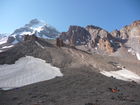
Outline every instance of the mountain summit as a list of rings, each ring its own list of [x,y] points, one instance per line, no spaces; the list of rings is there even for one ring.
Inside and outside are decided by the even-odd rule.
[[[58,37],[59,33],[55,28],[47,24],[43,21],[41,21],[37,19],[35,19],[31,20],[27,25],[26,23],[24,26],[17,29],[10,35],[7,42],[12,43],[13,43],[13,44],[18,42],[23,41],[24,34],[25,35],[31,35],[35,34],[37,37],[46,38],[54,38]]]

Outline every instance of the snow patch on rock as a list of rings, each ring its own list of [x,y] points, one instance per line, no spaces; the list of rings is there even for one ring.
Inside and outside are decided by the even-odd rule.
[[[8,64],[0,65],[0,88],[4,90],[7,90],[15,88],[24,86],[35,83],[42,81],[49,80],[54,78],[58,76],[63,76],[59,68],[55,67],[54,67],[50,64],[45,62],[44,60],[37,58],[35,58],[31,56],[25,56],[27,57],[23,57],[16,61],[15,64]]]
[[[100,73],[108,77],[112,77],[113,75],[114,78],[126,81],[134,81],[138,83],[140,83],[140,76],[136,74],[131,71],[128,70],[124,68],[121,69],[123,70],[113,71],[101,71]]]
[[[27,35],[32,35],[34,33],[30,32],[23,32],[19,35],[24,35],[22,36]]]
[[[33,29],[35,31],[39,32],[43,30],[43,26],[42,26],[35,28],[30,28]]]
[[[128,52],[137,57],[137,60],[140,60],[140,54],[132,49],[131,47],[129,50],[128,48]]]
[[[136,53],[136,56],[139,61],[140,59],[140,54],[138,53]]]
[[[5,49],[13,47],[15,45],[8,45],[10,46],[5,46],[1,48],[4,49]]]
[[[6,43],[8,39],[8,37],[4,37],[0,39],[0,45]]]
[[[39,43],[40,42],[35,41],[36,44],[43,49],[45,48]]]

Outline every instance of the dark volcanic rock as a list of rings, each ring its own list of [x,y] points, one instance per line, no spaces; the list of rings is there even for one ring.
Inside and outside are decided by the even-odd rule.
[[[24,41],[33,40],[34,40],[34,41],[38,39],[38,37],[34,35],[25,35],[24,37]]]
[[[59,38],[57,38],[56,41],[56,46],[61,47],[65,46],[64,45],[63,40]]]
[[[16,60],[17,61],[20,58],[26,56],[31,56],[45,60],[47,63],[51,63],[56,66],[58,67],[62,67],[70,64],[72,58],[64,52],[60,49],[62,48],[57,47],[54,45],[50,43],[44,39],[38,38],[36,40],[36,36],[28,36],[27,34],[26,39],[26,40],[15,45],[11,48],[4,52],[1,52],[0,55],[0,64],[14,64]]]

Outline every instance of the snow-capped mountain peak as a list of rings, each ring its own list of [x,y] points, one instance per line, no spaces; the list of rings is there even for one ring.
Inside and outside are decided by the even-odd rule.
[[[46,23],[46,22],[38,20],[39,19],[35,19],[31,20],[28,24],[26,24],[22,27],[15,30],[10,36],[11,38],[12,36],[15,40],[13,41],[12,39],[12,42],[15,42],[16,39],[16,43],[17,42],[23,41],[23,36],[26,35],[31,35],[35,34],[37,37],[46,38],[54,38],[58,37],[59,33],[55,28],[47,24]],[[11,42],[10,40],[9,42]]]
[[[27,24],[25,24],[25,27],[29,27],[36,28],[37,27],[46,25],[46,23],[47,22],[36,19],[33,19]]]
[[[33,29],[35,31],[39,32],[43,30],[43,26],[42,26],[35,28],[31,27],[31,29]]]

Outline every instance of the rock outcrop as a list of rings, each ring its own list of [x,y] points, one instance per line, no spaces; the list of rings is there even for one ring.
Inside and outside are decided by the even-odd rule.
[[[115,30],[109,33],[109,32],[99,27],[91,25],[88,25],[88,26],[84,28],[85,27],[75,26],[70,26],[69,30],[66,32],[62,32],[60,35],[60,39],[64,40],[64,43],[70,46],[84,46],[82,47],[80,47],[80,49],[84,47],[86,48],[83,49],[87,49],[89,51],[93,51],[99,53],[100,51],[110,53],[108,54],[118,51],[119,48],[124,47],[129,50],[131,48],[134,52],[139,53],[140,53],[140,20],[136,21],[135,20],[132,24],[125,26],[120,30]]]
[[[62,32],[60,36],[60,39],[64,40],[64,42],[68,45],[72,46],[79,45],[84,45],[88,43],[91,38],[91,36],[89,32],[84,28],[79,26],[70,26],[69,30],[67,31],[69,32]]]
[[[112,36],[116,38],[116,39],[125,40],[127,40],[123,43],[125,43],[129,38],[140,37],[140,20],[136,21],[135,20],[132,24],[125,26],[120,30],[116,30],[112,32],[111,31]]]
[[[91,25],[88,25],[86,28],[86,30],[90,33],[91,37],[91,40],[89,42],[90,44],[89,45],[93,47],[91,48],[97,48],[97,47],[102,50],[109,53],[112,53],[114,50],[113,43],[112,45],[111,41],[113,38],[111,34],[105,30],[99,27]]]
[[[33,34],[34,35],[24,35],[24,41],[33,40],[31,41],[35,41],[39,38]]]
[[[61,47],[65,46],[64,45],[63,40],[59,38],[57,38],[56,41],[56,46]]]
[[[14,42],[15,38],[10,36],[9,35],[7,42],[7,43],[11,43]]]
[[[114,51],[113,44],[109,41],[113,38],[110,33],[103,29],[102,28],[90,25],[88,25],[88,26],[84,28],[85,27],[75,26],[70,26],[69,30],[67,31],[69,32],[62,32],[60,36],[60,39],[64,40],[64,42],[66,45],[73,46],[79,46],[77,47],[85,45],[86,49],[91,51],[92,50],[97,50],[98,47],[100,51],[101,49],[102,51],[110,53]],[[100,44],[99,42],[100,40]]]
[[[99,46],[98,46],[100,49],[105,51],[109,53],[113,53],[114,51],[114,50],[109,41],[110,40],[104,39],[100,39],[99,42]]]
[[[114,38],[114,42],[117,43],[118,43],[127,49],[128,49],[129,54],[130,53],[134,53],[132,54],[135,55],[140,54],[140,20],[136,21],[135,20],[132,24],[125,26],[120,30],[116,30],[112,32],[111,33]]]

